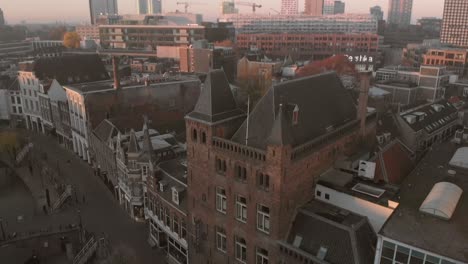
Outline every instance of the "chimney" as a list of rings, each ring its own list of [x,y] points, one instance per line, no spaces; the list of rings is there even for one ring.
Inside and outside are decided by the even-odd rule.
[[[366,121],[367,114],[368,96],[369,89],[370,87],[370,83],[371,71],[364,71],[359,73],[360,80],[359,101],[357,116],[360,121],[360,133],[361,137],[365,137]]]
[[[112,58],[113,68],[114,86],[115,91],[116,90],[120,89],[120,84],[119,67],[119,59],[117,56],[113,56]]]

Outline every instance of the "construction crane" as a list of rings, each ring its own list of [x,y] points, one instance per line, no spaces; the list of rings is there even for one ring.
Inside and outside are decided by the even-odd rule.
[[[273,11],[277,14],[280,14],[280,12],[272,8],[269,9]]]
[[[206,3],[190,2],[177,2],[177,5],[184,5],[185,13],[188,13],[188,8],[193,5],[202,5]]]
[[[256,9],[257,8],[261,8],[262,6],[262,5],[251,2],[235,2],[235,4],[240,5],[247,6],[251,6],[252,8],[253,13],[255,13]]]

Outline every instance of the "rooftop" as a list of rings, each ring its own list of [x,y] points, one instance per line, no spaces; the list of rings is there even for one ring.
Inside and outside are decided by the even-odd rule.
[[[448,124],[452,122],[458,118],[457,109],[450,103],[446,100],[442,100],[435,103],[427,104],[416,108],[410,109],[404,112],[400,113],[401,118],[415,131],[419,131],[423,129],[429,134]]]
[[[468,195],[462,194],[457,206],[450,220],[447,220],[420,212],[420,208],[426,198],[437,183],[444,182],[453,183],[464,191],[468,191],[468,174],[463,170],[455,169],[456,175],[450,175],[447,170],[452,169],[448,164],[458,147],[452,143],[447,142],[435,146],[427,154],[417,167],[404,181],[401,187],[399,205],[382,229],[380,233],[384,236],[402,242],[406,244],[463,262],[468,262],[468,212]]]
[[[308,253],[316,259],[321,258],[319,252],[325,253],[322,259],[329,263],[347,263],[351,264],[366,263],[373,263],[374,253],[373,249],[376,242],[376,236],[366,217],[358,215],[343,209],[318,201],[313,201],[300,209],[295,218],[287,239],[287,243],[292,246]]]
[[[349,173],[335,169],[331,169],[321,175],[317,183],[327,187],[352,196],[377,204],[388,207],[390,201],[395,201],[399,189],[397,186],[383,182],[376,183],[371,180],[360,178],[350,173]]]
[[[100,58],[97,54],[92,54],[90,55],[71,55],[55,57],[43,57],[33,61],[24,62],[19,64],[20,71],[30,71],[35,73],[36,77],[40,80],[55,79],[62,85],[76,84],[79,83],[100,81],[109,79],[109,76]]]
[[[350,93],[344,87],[335,71],[284,82],[274,85],[258,103],[250,114],[249,121],[249,129],[247,134],[247,119],[231,139],[239,144],[246,144],[246,134],[248,138],[248,145],[256,148],[265,149],[267,145],[267,139],[274,135],[276,138],[283,137],[284,141],[294,147],[301,145],[327,133],[356,119],[356,106]],[[283,135],[278,136],[280,127],[286,133],[289,138],[285,139]],[[293,121],[293,112],[297,112],[297,120]]]

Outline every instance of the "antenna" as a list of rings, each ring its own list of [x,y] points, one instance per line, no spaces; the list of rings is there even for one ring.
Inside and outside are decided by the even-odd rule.
[[[250,95],[248,96],[247,109],[247,116],[246,133],[245,142],[246,146],[248,146],[249,134],[249,125],[250,109]]]

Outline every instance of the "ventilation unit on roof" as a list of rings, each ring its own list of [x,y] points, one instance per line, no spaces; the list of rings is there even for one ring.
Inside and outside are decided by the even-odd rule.
[[[416,123],[417,119],[416,116],[412,115],[407,115],[403,117],[405,118],[405,119],[409,124],[413,124]]]
[[[431,105],[433,109],[437,112],[441,112],[444,107],[443,105],[438,104],[435,104]]]
[[[317,254],[317,258],[322,259],[320,260],[324,260],[326,256],[328,249],[325,247],[321,246],[318,251]]]
[[[363,177],[369,179],[374,179],[375,173],[376,163],[372,162],[365,161],[361,160],[359,163],[358,176]]]
[[[301,236],[297,235],[296,235],[293,242],[293,246],[297,248],[299,248],[302,242],[303,238]]]
[[[381,197],[385,191],[385,190],[374,187],[367,185],[359,183],[352,188],[353,192],[354,191],[361,193],[377,198]]]
[[[384,144],[385,137],[382,135],[378,135],[377,138],[378,143],[380,144]]]

